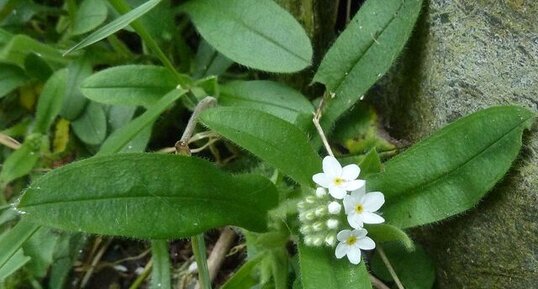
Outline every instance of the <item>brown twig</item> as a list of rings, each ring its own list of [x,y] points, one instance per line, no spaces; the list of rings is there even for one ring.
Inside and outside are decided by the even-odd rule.
[[[371,274],[369,274],[369,277],[372,284],[375,288],[380,289],[391,289],[381,281]]]
[[[316,111],[314,114],[313,120],[314,126],[315,126],[328,154],[334,157],[334,155],[326,137],[321,126],[319,121],[322,116],[322,111],[323,101],[324,99],[322,98]]]

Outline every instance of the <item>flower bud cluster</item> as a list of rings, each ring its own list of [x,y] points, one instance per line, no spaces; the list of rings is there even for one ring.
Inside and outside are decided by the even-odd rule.
[[[328,246],[333,247],[336,243],[336,235],[340,226],[343,221],[341,213],[342,209],[341,205],[336,202],[333,202],[331,197],[327,194],[326,190],[322,188],[318,188],[315,193],[313,192],[309,194],[306,198],[298,203],[299,219],[302,224],[300,228],[300,232],[304,237],[305,244],[309,246]]]

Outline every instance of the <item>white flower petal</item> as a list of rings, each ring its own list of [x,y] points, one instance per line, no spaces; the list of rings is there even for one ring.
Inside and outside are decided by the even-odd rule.
[[[349,214],[354,213],[354,209],[356,202],[356,198],[351,195],[346,195],[343,200],[344,207],[346,215],[347,214]]]
[[[312,180],[317,184],[320,186],[327,188],[331,185],[331,180],[326,174],[322,173],[318,173],[314,175],[313,174]]]
[[[353,234],[359,239],[366,237],[367,233],[368,233],[367,230],[362,228],[363,229],[357,229],[352,231],[352,235]]]
[[[335,256],[339,259],[346,255],[348,251],[349,247],[345,244],[343,243],[339,243],[336,248],[335,251]]]
[[[357,243],[357,244],[360,249],[367,250],[371,250],[375,248],[376,247],[375,243],[372,239],[368,237],[364,237],[364,238],[358,240]]]
[[[349,180],[349,181],[357,179],[360,173],[360,167],[355,164],[351,164],[344,167],[343,166],[341,177],[345,180]]]
[[[347,253],[347,256],[350,262],[355,265],[360,263],[361,259],[361,253],[360,249],[356,248],[357,249],[350,248]]]
[[[346,239],[351,235],[351,231],[349,230],[344,230],[340,231],[337,235],[337,240],[342,241],[348,240]]]
[[[357,214],[349,214],[348,216],[347,214],[347,219],[350,226],[355,229],[359,229],[363,227],[364,224],[362,219],[361,215]]]
[[[328,176],[333,178],[336,177],[341,177],[342,172],[342,168],[340,164],[336,158],[331,156],[326,156],[323,160],[322,165],[323,163],[323,172],[328,175]]]
[[[372,193],[367,193],[364,198],[363,208],[367,211],[370,212],[374,212],[381,208],[385,201],[384,196],[381,192],[370,192]]]
[[[379,224],[384,222],[385,221],[384,218],[374,213],[368,212],[364,212],[360,215],[362,215],[362,220],[364,223],[371,224]]]
[[[349,181],[345,182],[345,190],[350,191],[354,191],[360,189],[360,188],[365,186],[365,180],[352,180],[354,181]]]
[[[330,187],[329,188],[329,193],[333,198],[338,199],[342,199],[347,195],[347,191],[338,187],[332,186]]]

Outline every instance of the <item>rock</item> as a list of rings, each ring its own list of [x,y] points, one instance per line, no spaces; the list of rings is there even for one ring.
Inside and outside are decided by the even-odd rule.
[[[415,143],[450,122],[483,108],[496,105],[519,104],[538,113],[538,0],[475,1],[431,0],[426,2],[414,34],[399,62],[385,78],[368,94],[368,99],[374,102],[392,136]],[[420,228],[413,232],[435,261],[437,268],[436,288],[447,289],[537,288],[538,280],[538,168],[538,126],[535,122],[534,129],[524,135],[525,146],[510,172],[478,206],[470,211],[440,223]]]

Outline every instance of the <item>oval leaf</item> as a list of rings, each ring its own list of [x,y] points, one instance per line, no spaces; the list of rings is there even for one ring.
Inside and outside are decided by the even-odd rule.
[[[369,177],[367,183],[369,191],[378,190],[385,194],[386,202],[382,209],[384,216],[388,223],[404,229],[437,221],[472,208],[506,173],[520,150],[523,130],[531,125],[535,117],[533,113],[523,108],[514,106],[501,106],[483,110],[461,119],[447,126],[386,163],[384,172]]]
[[[201,114],[201,120],[205,125],[244,148],[289,176],[299,183],[312,186],[312,176],[321,169],[321,160],[308,142],[306,135],[295,126],[281,119],[257,110],[238,107],[218,107],[206,111]]]
[[[107,130],[107,124],[106,115],[101,105],[93,102],[90,102],[87,106],[84,112],[81,117],[76,120],[72,122],[72,126],[75,133],[84,143],[92,145],[98,145],[105,139]]]
[[[410,35],[422,5],[422,0],[388,0],[384,1],[370,0],[365,2],[344,31],[338,38],[323,59],[313,81],[323,83],[335,97],[330,99],[326,104],[326,108],[322,122],[325,128],[330,128],[338,118],[360,98],[390,67],[401,51]]]
[[[320,288],[333,289],[347,288],[362,289],[372,289],[368,274],[366,269],[364,259],[357,265],[351,264],[346,258],[342,259],[336,259],[334,251],[323,247],[310,247],[303,245],[299,245],[299,262],[301,270],[300,274],[303,287],[303,289],[316,289]]]
[[[25,218],[29,221],[62,229],[109,235],[124,236],[147,239],[167,239],[191,236],[212,228],[228,225],[240,226],[253,231],[262,231],[266,229],[266,216],[269,209],[276,205],[277,193],[273,184],[265,178],[254,175],[232,176],[217,169],[213,164],[197,158],[174,155],[146,154],[124,154],[93,158],[70,164],[50,172],[36,181],[26,190],[18,205],[18,209],[26,213]]]
[[[63,54],[66,55],[72,52],[83,48],[95,43],[107,37],[124,28],[134,21],[148,12],[158,4],[159,4],[161,0],[150,0],[139,6],[125,14],[117,18],[113,21],[97,30],[68,50]]]
[[[294,124],[299,125],[303,121],[308,120],[310,123],[314,109],[311,103],[299,92],[291,88],[276,82],[262,80],[256,81],[234,81],[221,86],[221,93],[219,97],[219,104],[225,106],[235,106],[248,107],[263,111]]]
[[[110,68],[96,73],[84,80],[81,86],[82,93],[88,98],[94,101],[106,104],[137,105],[149,106],[155,103],[165,94],[176,87],[177,83],[173,75],[168,70],[163,67],[147,65],[127,65]]]
[[[0,63],[0,99],[6,95],[16,88],[22,85],[29,80],[25,73],[22,69],[15,65],[10,64]]]
[[[301,70],[311,64],[312,52],[310,41],[304,30],[296,20],[285,10],[270,0],[247,1],[241,0],[216,1],[211,0],[198,0],[189,2],[182,7],[190,15],[195,26],[204,39],[216,49],[230,59],[243,65],[262,70],[273,72],[293,72]]]
[[[48,131],[54,120],[61,110],[66,89],[67,73],[67,69],[61,69],[53,74],[45,84],[42,92],[39,97],[36,110],[36,116],[34,128],[34,132],[42,134],[48,134]]]
[[[71,33],[74,35],[82,34],[90,31],[102,24],[106,20],[107,14],[107,8],[103,0],[84,0],[77,11],[74,19]]]
[[[366,225],[365,228],[372,239],[377,243],[396,242],[400,242],[404,246],[407,251],[413,251],[415,247],[413,240],[402,230],[394,226],[386,224],[376,224],[374,225]]]

